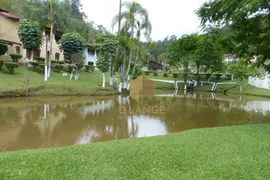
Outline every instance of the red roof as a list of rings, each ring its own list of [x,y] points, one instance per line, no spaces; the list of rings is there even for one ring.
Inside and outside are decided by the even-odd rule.
[[[19,20],[20,18],[14,14],[8,12],[8,11],[1,9],[0,10],[0,15],[2,15],[8,18],[16,20]]]

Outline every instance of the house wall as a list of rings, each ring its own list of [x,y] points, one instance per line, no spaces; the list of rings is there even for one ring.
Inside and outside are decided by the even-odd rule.
[[[4,55],[0,56],[0,59],[6,60],[10,60],[11,59],[9,55],[10,54],[14,53],[18,53],[23,56],[23,58],[24,60],[27,56],[27,50],[22,48],[24,47],[23,46],[18,44],[22,44],[18,36],[17,27],[18,29],[17,21],[6,17],[1,15],[0,16],[0,40],[4,40],[13,42],[18,43],[16,44],[8,45],[8,52]],[[59,46],[54,38],[52,46],[52,60],[56,60],[56,53],[59,53],[59,60],[64,60],[64,56],[63,54],[60,50]],[[40,57],[46,57],[46,38],[44,35],[43,40],[44,40],[42,46],[40,50]],[[48,52],[50,49],[50,44],[48,40]],[[17,50],[16,48],[17,46]]]
[[[93,62],[93,64],[96,68],[97,57],[96,52],[93,54],[88,52],[88,48],[87,48],[84,50],[85,62],[84,62],[86,66],[88,63],[89,62]]]
[[[18,44],[8,45],[8,52],[4,55],[0,56],[0,59],[9,60],[11,59],[9,55],[9,54],[16,53],[16,47],[19,47],[20,49],[19,54],[23,55],[22,46],[20,45],[20,40],[17,34],[17,21],[6,17],[1,15],[0,16],[0,40],[12,41],[13,42],[18,43]]]

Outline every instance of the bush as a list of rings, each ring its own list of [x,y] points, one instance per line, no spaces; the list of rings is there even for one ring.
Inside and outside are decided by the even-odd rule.
[[[60,60],[62,61],[58,61],[58,64],[64,64],[64,60]]]
[[[11,62],[6,62],[4,63],[6,68],[7,68],[10,73],[13,73],[15,68],[18,68],[19,65],[17,63]]]
[[[36,57],[34,58],[37,62],[44,63],[45,62],[45,58],[41,57]]]
[[[183,74],[184,80],[185,81],[187,81],[188,74],[186,73]]]
[[[36,67],[40,64],[36,61],[29,61],[29,65],[30,64],[35,67]]]
[[[209,74],[208,72],[206,75],[205,73],[206,79],[207,81],[211,76],[210,72]]]
[[[150,71],[144,71],[145,76],[146,75],[148,75],[152,72]]]
[[[54,68],[56,72],[61,72],[61,71],[64,67],[64,65],[60,64],[56,64],[55,63]]]
[[[153,72],[154,77],[155,76],[158,76],[158,72]]]
[[[45,64],[43,63],[39,63],[38,66],[43,69],[45,68]]]
[[[12,57],[13,62],[18,63],[18,62],[22,57],[22,55],[18,54],[10,54],[11,59]]]
[[[0,69],[1,69],[4,63],[4,60],[0,60]]]
[[[69,63],[68,68],[69,72],[72,73],[72,70],[76,68],[76,65],[70,64]]]
[[[173,77],[176,78],[178,77],[179,73],[172,73]]]
[[[168,73],[163,73],[163,77],[168,77]]]
[[[5,54],[8,50],[8,46],[3,44],[0,44],[0,55],[1,55]]]
[[[222,74],[216,74],[216,80],[217,80],[221,79]]]
[[[54,64],[59,63],[57,61],[53,60],[51,60],[51,63]]]
[[[92,65],[85,65],[85,71],[88,72],[90,71],[90,66]]]

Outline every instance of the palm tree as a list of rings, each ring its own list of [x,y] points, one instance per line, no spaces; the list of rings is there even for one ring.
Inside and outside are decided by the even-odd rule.
[[[143,27],[147,24],[148,24],[148,29],[150,30],[151,28],[151,24],[149,20],[148,19],[148,13],[146,9],[142,7],[139,3],[135,2],[125,2],[121,4],[124,8],[125,6],[127,10],[123,12],[120,12],[119,15],[115,16],[113,19],[112,26],[114,27],[118,22],[118,27],[122,27],[120,26],[123,25],[122,32],[124,32],[127,37],[129,37],[130,40],[134,41],[135,31],[136,33],[137,41],[139,36],[140,38],[141,30],[146,28]],[[123,87],[119,87],[120,90],[122,88],[127,89],[127,85],[128,77],[130,73],[131,64],[133,56],[133,49],[129,49],[128,63],[127,66],[122,67],[127,69],[126,70],[124,75],[125,76],[121,78],[124,79],[124,83],[122,85],[120,82],[120,86],[123,85]],[[137,58],[138,52],[136,56]],[[149,32],[151,32],[150,31],[146,31]]]

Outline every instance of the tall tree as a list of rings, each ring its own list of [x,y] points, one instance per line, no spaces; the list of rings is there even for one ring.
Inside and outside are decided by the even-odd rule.
[[[270,24],[270,9],[269,2],[266,0],[238,1],[240,0],[215,0],[204,3],[201,8],[196,11],[201,20],[201,23],[204,28],[213,27],[222,27],[226,26],[233,32],[236,43],[236,52],[238,57],[245,57],[248,61],[252,56],[257,55],[258,57],[257,66],[262,66],[270,72],[270,67],[267,62],[270,57],[270,53],[268,50],[268,46],[270,43],[270,30],[269,32]]]
[[[138,29],[138,27],[145,23],[141,23],[144,22],[148,22],[150,25],[148,18],[148,13],[146,9],[142,7],[139,3],[135,2],[126,2],[122,3],[122,5],[127,10],[114,17],[113,20],[112,24],[113,26],[120,22],[122,26],[122,34],[119,35],[123,35],[127,37],[132,41],[133,41],[132,43],[129,43],[129,47],[128,51],[129,55],[124,58],[125,59],[127,58],[128,61],[127,66],[123,65],[122,68],[124,68],[122,72],[125,72],[124,77],[122,77],[123,82],[120,83],[120,88],[118,89],[127,89],[128,82],[131,68],[131,63],[134,58],[134,50],[135,48],[136,50],[136,44],[134,48],[134,44],[134,40],[137,35],[138,38],[138,32],[137,30],[136,32],[136,27],[139,31],[142,29]],[[127,49],[124,48],[125,53],[127,53]],[[137,55],[137,50],[136,53]]]
[[[34,22],[23,19],[21,19],[18,23],[18,35],[23,44],[23,47],[29,51],[30,53],[30,60],[33,60],[34,56],[34,52],[35,50],[39,50],[43,42],[42,39],[42,31],[38,22]]]
[[[104,55],[101,59],[102,59],[102,62],[104,58],[109,58],[108,60],[110,63],[110,85],[113,85],[114,83],[114,79],[113,75],[114,69],[113,58],[116,56],[119,45],[119,41],[117,40],[116,39],[113,35],[108,33],[109,32],[104,32],[106,33],[103,33],[98,37],[96,42],[95,45],[100,52],[100,53]]]

